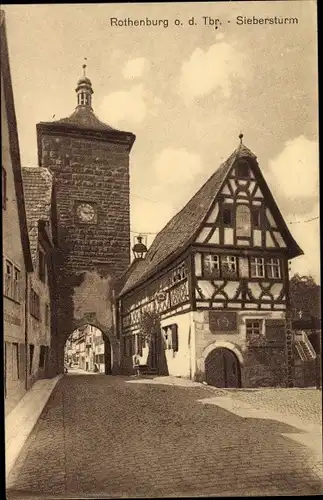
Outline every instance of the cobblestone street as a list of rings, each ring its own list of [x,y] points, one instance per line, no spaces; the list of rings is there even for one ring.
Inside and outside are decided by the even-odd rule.
[[[7,498],[96,498],[192,496],[311,495],[323,493],[322,483],[311,467],[312,456],[309,448],[287,436],[301,431],[289,425],[269,419],[244,418],[216,405],[216,397],[222,398],[227,392],[193,384],[163,385],[157,380],[137,380],[133,378],[76,374],[65,376],[60,380],[8,479],[7,486]]]

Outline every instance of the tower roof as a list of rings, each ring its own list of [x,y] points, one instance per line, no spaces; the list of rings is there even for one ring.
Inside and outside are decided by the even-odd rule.
[[[83,64],[83,76],[78,81],[75,91],[77,95],[77,105],[75,111],[69,116],[58,120],[54,120],[50,122],[40,122],[41,125],[48,125],[74,129],[84,129],[92,131],[123,132],[114,128],[98,119],[94,113],[92,107],[92,99],[93,89],[91,80],[85,75],[86,64]]]

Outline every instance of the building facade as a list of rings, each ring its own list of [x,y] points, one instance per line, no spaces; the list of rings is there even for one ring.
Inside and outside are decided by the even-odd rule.
[[[136,364],[146,366],[157,373],[186,377],[221,387],[285,386],[286,382],[287,359],[286,352],[285,314],[288,303],[288,261],[303,253],[292,237],[285,223],[262,174],[255,155],[241,143],[227,161],[220,167],[187,204],[165,227],[156,237],[145,258],[134,262],[124,277],[119,291],[117,308],[122,370],[126,373],[132,373]]]
[[[2,216],[3,238],[3,296],[4,330],[4,373],[5,407],[6,415],[16,405],[26,392],[27,388],[28,353],[26,348],[27,344],[28,318],[28,276],[33,270],[28,235],[28,231],[24,200],[18,136],[11,79],[6,31],[5,20],[2,10],[0,14],[1,64],[1,104],[2,146]]]
[[[57,356],[59,360],[59,369],[62,370],[64,354],[64,345],[71,332],[80,327],[90,323],[100,329],[109,340],[114,354],[111,370],[118,367],[118,344],[115,340],[113,318],[113,284],[116,277],[126,269],[130,261],[130,217],[129,194],[129,156],[135,137],[132,133],[116,130],[99,120],[95,115],[92,108],[92,97],[93,91],[91,82],[85,75],[76,83],[77,105],[75,111],[70,117],[51,122],[40,122],[37,127],[39,166],[48,168],[54,176],[56,192],[59,253],[56,258],[59,269],[58,277],[57,332]]]
[[[35,380],[49,376],[49,363],[51,352],[56,339],[53,323],[55,312],[55,278],[56,271],[54,263],[54,259],[57,242],[57,234],[55,197],[52,174],[46,169],[37,167],[23,167],[22,173],[29,239],[34,271],[29,277],[28,290],[29,299],[28,320],[28,387],[32,386]]]

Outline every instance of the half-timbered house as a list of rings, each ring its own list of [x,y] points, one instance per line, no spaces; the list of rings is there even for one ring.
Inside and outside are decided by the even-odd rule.
[[[121,364],[124,372],[130,373],[136,365],[146,365],[157,373],[187,377],[221,387],[283,386],[286,382],[285,313],[288,300],[288,261],[303,253],[291,235],[262,174],[255,155],[243,144],[240,136],[241,144],[215,172],[179,213],[175,215],[156,237],[144,258],[135,260],[125,276],[118,297],[117,318],[121,349]],[[152,332],[148,337],[144,331],[148,324]]]

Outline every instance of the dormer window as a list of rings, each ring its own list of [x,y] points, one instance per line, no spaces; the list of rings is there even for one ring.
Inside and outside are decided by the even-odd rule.
[[[236,166],[235,172],[236,170],[236,176],[240,178],[249,178],[249,167],[248,163],[244,161],[240,161]]]

